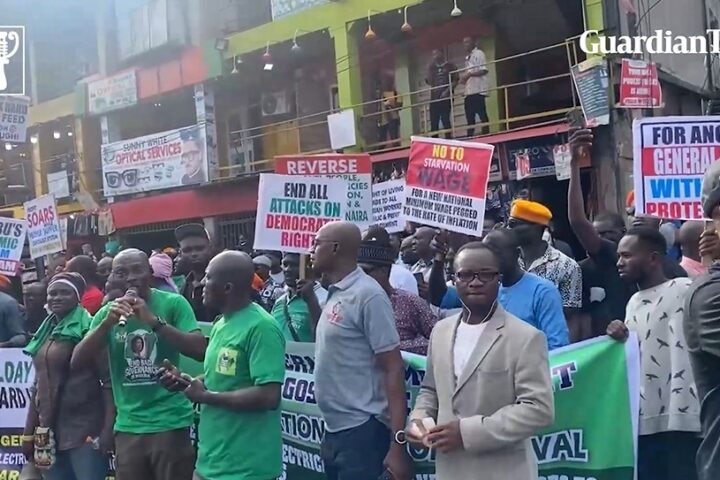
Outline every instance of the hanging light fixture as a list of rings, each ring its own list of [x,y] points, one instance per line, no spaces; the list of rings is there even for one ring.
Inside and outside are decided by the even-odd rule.
[[[371,10],[368,10],[368,28],[365,34],[365,39],[368,40],[373,40],[377,38],[376,34],[372,28],[371,21]]]
[[[404,7],[404,22],[402,26],[401,27],[401,31],[406,34],[412,32],[412,26],[409,24],[408,19],[408,9],[410,5],[408,5]]]
[[[68,137],[73,137],[73,135],[74,135],[72,131],[68,131],[67,134]]]
[[[237,74],[238,72],[238,67],[237,69],[238,61],[237,57],[233,57],[233,68],[231,72],[231,74]]]
[[[61,137],[61,133],[57,130],[53,132],[53,138],[56,139],[60,139]]]
[[[262,55],[262,59],[266,65],[268,64],[272,64],[272,56],[270,52],[270,42],[267,42],[266,46],[266,50],[264,54]]]
[[[462,10],[458,7],[457,0],[454,0],[454,7],[452,11],[451,12],[451,16],[454,17],[459,17],[463,14]]]
[[[300,31],[301,30],[297,29],[294,34],[293,41],[293,43],[291,47],[291,52],[295,53],[296,54],[300,53],[302,49],[301,48],[297,42],[297,38]]]
[[[38,136],[37,134],[30,136],[30,140],[31,144],[37,144],[38,142]]]

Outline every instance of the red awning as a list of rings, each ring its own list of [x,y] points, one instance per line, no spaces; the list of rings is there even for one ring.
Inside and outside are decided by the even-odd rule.
[[[498,144],[511,141],[538,137],[548,135],[558,134],[567,132],[570,128],[569,124],[565,123],[556,124],[539,127],[530,128],[489,135],[474,138],[469,141],[485,143]],[[404,149],[373,154],[371,157],[373,163],[409,158],[410,148]]]
[[[201,188],[166,193],[140,198],[117,202],[110,205],[113,216],[115,227],[121,229],[156,223],[177,221],[185,219],[237,214],[256,211],[258,196],[258,182],[257,177],[240,182],[229,183]]]

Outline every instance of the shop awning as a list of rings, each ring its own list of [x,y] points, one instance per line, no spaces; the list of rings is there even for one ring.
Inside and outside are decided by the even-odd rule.
[[[563,133],[569,131],[570,127],[566,122],[556,124],[524,129],[489,135],[474,138],[470,141],[494,144],[504,143],[510,141]],[[410,153],[410,148],[385,152],[370,155],[373,163],[397,160],[408,158]]]
[[[230,182],[218,185],[166,193],[117,202],[110,205],[113,216],[115,227],[121,229],[163,222],[172,222],[181,220],[243,213],[257,211],[258,183],[257,177],[240,182]]]

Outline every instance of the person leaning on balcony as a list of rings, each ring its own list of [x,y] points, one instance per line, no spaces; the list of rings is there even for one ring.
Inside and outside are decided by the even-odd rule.
[[[402,97],[395,88],[394,79],[390,77],[385,77],[382,81],[382,87],[378,94],[378,99],[380,102],[380,109],[381,113],[378,122],[378,131],[380,148],[395,147],[399,147],[399,142],[394,142],[385,144],[384,142],[396,140],[399,138],[400,130],[400,116],[399,112],[403,105]]]
[[[488,69],[486,63],[486,58],[484,52],[477,47],[476,40],[470,37],[467,37],[462,41],[466,51],[466,57],[465,68],[460,77],[460,82],[465,84],[465,99],[464,103],[467,123],[469,127],[467,133],[468,137],[473,137],[475,133],[475,129],[476,117],[479,117],[481,122],[485,124],[480,131],[485,135],[489,133],[489,119],[487,114],[486,99],[489,93],[489,88]]]

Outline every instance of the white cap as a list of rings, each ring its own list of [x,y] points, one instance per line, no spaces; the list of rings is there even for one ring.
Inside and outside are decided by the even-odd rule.
[[[265,266],[269,268],[271,268],[272,264],[272,261],[268,256],[264,255],[259,255],[253,259],[253,264],[257,266]]]

